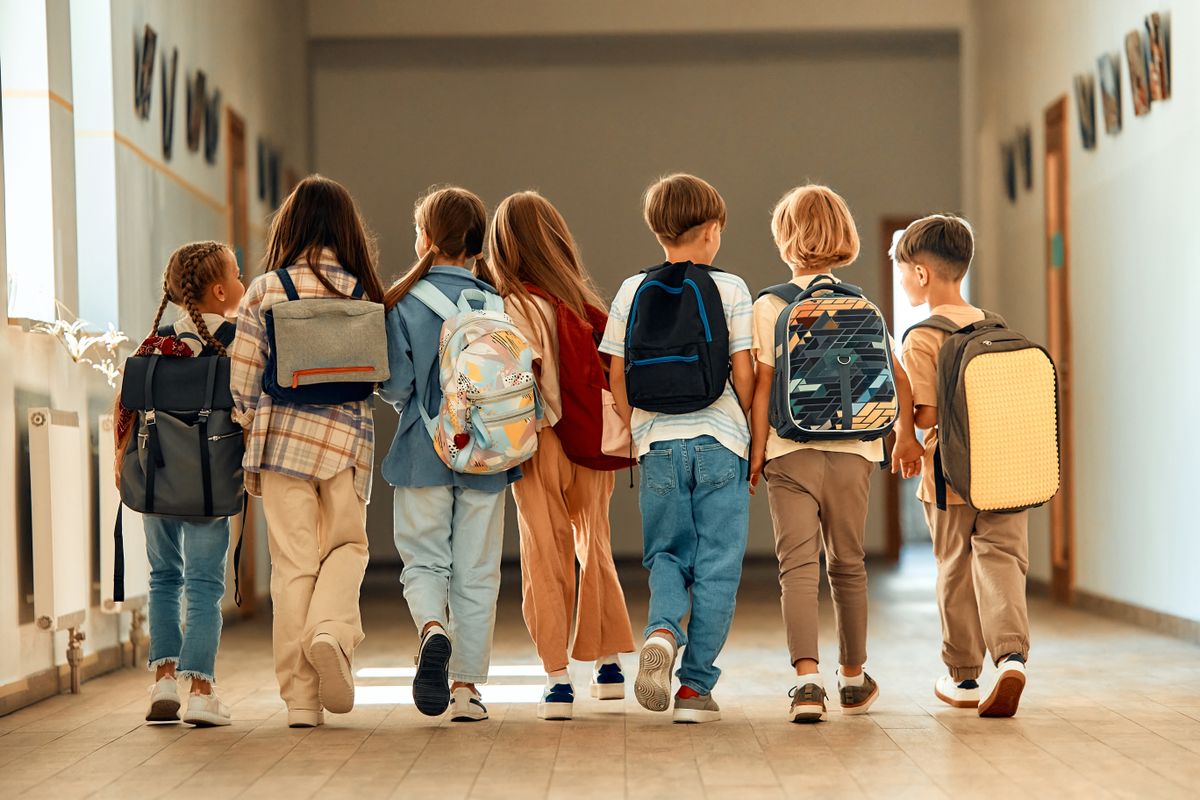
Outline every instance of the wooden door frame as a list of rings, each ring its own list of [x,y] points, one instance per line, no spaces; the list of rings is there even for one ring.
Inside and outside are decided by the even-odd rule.
[[[1068,129],[1068,97],[1063,95],[1045,108],[1044,195],[1043,204],[1048,346],[1057,366],[1060,404],[1060,492],[1050,505],[1051,587],[1053,598],[1069,604],[1073,598],[1075,563],[1075,510],[1073,458],[1073,407],[1070,287],[1070,247]],[[1053,224],[1057,215],[1061,239],[1061,265],[1054,265]],[[1051,180],[1052,156],[1056,159],[1061,180]],[[1057,199],[1057,214],[1052,213],[1051,206]]]
[[[250,235],[248,177],[244,119],[231,108],[226,105],[227,179],[227,241],[240,253],[242,260],[242,282],[248,284],[247,254]],[[255,615],[258,595],[257,588],[256,546],[257,534],[256,518],[252,504],[244,522],[237,520],[240,524],[242,541],[242,556],[239,576],[242,598],[240,613],[244,619]],[[240,186],[238,172],[239,166],[241,171]],[[240,193],[241,203],[235,202]],[[242,234],[239,242],[238,231]]]
[[[880,309],[890,331],[893,327],[894,293],[893,265],[889,253],[894,232],[905,228],[919,217],[915,215],[887,215],[881,219],[880,228],[881,271],[878,295]],[[901,516],[901,480],[899,475],[888,472],[885,477],[885,545],[883,555],[891,563],[899,562],[903,539]],[[894,439],[892,435],[885,440],[885,447],[890,447]]]

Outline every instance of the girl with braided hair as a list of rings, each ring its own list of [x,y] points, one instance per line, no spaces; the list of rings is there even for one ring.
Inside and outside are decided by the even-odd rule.
[[[229,725],[230,713],[214,692],[215,661],[222,625],[221,601],[224,594],[230,519],[192,520],[146,514],[143,519],[150,572],[149,607],[151,644],[148,667],[156,672],[147,722],[178,722],[181,702],[176,681],[190,678],[190,695],[183,721],[200,727]],[[163,295],[143,349],[154,348],[166,355],[203,356],[226,355],[226,347],[233,342],[235,327],[225,318],[235,312],[244,292],[235,254],[222,243],[206,241],[183,245],[172,254],[163,275]],[[117,423],[118,454],[125,452],[122,440],[132,432],[131,414],[121,409]],[[173,324],[161,326],[168,302],[177,306],[184,314]],[[186,627],[181,629],[181,596],[186,597]]]

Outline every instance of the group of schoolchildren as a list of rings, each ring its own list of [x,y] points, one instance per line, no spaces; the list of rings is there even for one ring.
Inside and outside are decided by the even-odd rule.
[[[245,432],[245,489],[262,500],[271,559],[274,664],[290,727],[314,727],[354,706],[353,656],[363,637],[358,596],[368,561],[366,514],[375,457],[372,397],[326,403],[294,402],[270,383],[282,306],[291,300],[375,303],[385,309],[386,378],[370,387],[400,415],[395,437],[382,463],[382,476],[394,489],[394,531],[404,595],[420,638],[411,694],[420,713],[471,722],[489,716],[478,686],[488,678],[500,576],[506,490],[511,487],[518,517],[524,619],[548,678],[538,712],[542,719],[571,719],[577,696],[567,670],[571,659],[593,663],[590,695],[602,701],[626,696],[621,655],[637,649],[611,550],[609,507],[616,471],[637,462],[650,601],[633,693],[641,706],[693,724],[719,720],[717,660],[731,628],[748,530],[750,496],[764,479],[773,520],[789,663],[796,672],[788,713],[795,723],[824,720],[830,705],[818,652],[819,558],[824,550],[838,636],[837,702],[844,714],[866,713],[881,688],[867,672],[868,599],[864,544],[871,474],[880,462],[907,476],[918,475],[936,556],[946,675],[936,681],[936,697],[988,717],[1014,714],[1024,685],[1028,643],[1026,514],[979,512],[935,482],[939,352],[948,332],[923,326],[905,338],[901,361],[869,300],[831,274],[858,257],[859,237],[844,199],[825,186],[805,185],[786,193],[774,210],[770,231],[791,280],[754,298],[742,277],[715,267],[727,211],[718,190],[697,177],[677,173],[654,182],[644,195],[644,219],[666,254],[663,263],[625,279],[610,306],[602,301],[562,214],[536,191],[510,195],[488,216],[483,201],[465,188],[439,187],[416,202],[416,264],[389,289],[380,281],[372,243],[350,194],[338,183],[315,175],[300,181],[272,222],[262,273],[244,292],[234,252],[213,241],[184,245],[170,258],[148,348],[228,358],[233,417]],[[230,526],[228,517],[199,521],[146,514],[144,521],[150,566],[150,666],[156,673],[147,721],[226,726],[231,716],[214,687]],[[974,251],[970,225],[956,216],[934,215],[909,225],[892,252],[909,300],[964,327],[984,318],[959,290]],[[998,669],[983,699],[977,682],[987,653]],[[159,327],[168,300],[186,312],[173,326]],[[794,310],[807,299],[826,303],[812,319]],[[191,687],[183,717],[178,681],[187,678]],[[360,367],[338,367],[318,380],[340,379]]]

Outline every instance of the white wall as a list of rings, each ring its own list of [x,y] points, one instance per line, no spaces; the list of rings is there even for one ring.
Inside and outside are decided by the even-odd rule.
[[[1046,333],[1043,199],[1044,108],[1061,95],[1068,95],[1069,228],[1072,278],[1071,297],[1075,400],[1076,586],[1081,590],[1192,619],[1200,619],[1200,596],[1193,577],[1200,550],[1194,506],[1197,447],[1189,425],[1191,401],[1200,390],[1193,344],[1195,309],[1200,300],[1200,227],[1196,223],[1195,187],[1200,184],[1200,49],[1200,7],[1192,3],[1156,3],[1149,0],[1013,0],[973,3],[969,67],[975,78],[970,88],[976,108],[964,140],[971,142],[979,180],[966,199],[980,235],[975,287],[983,304],[1004,313],[1012,324],[1039,338]],[[1150,11],[1172,11],[1174,98],[1153,105],[1149,116],[1134,117],[1123,39]],[[1075,73],[1096,72],[1098,55],[1121,51],[1123,129],[1117,136],[1106,136],[1098,108],[1098,147],[1090,152],[1082,148],[1072,82]],[[1013,206],[1004,198],[1000,175],[1000,140],[1011,135],[1020,123],[1033,126],[1035,186]],[[1041,510],[1032,525],[1033,574],[1044,579],[1049,575],[1048,516]]]
[[[172,249],[190,240],[228,237],[228,142],[223,113],[217,164],[211,164],[186,148],[186,77],[198,67],[207,73],[209,87],[220,88],[225,106],[244,117],[247,133],[252,248],[246,262],[254,265],[260,256],[268,206],[257,200],[255,139],[261,134],[283,153],[283,163],[301,174],[307,169],[308,142],[307,53],[304,17],[289,0],[243,3],[236,0],[118,0],[111,5],[113,123],[108,130],[89,128],[81,132],[102,146],[89,150],[114,160],[120,310],[118,324],[136,340],[145,332],[161,295],[161,272]],[[91,417],[95,402],[108,402],[112,394],[99,374],[70,362],[56,342],[9,325],[0,342],[0,686],[65,662],[61,634],[52,645],[50,636],[18,620],[17,566],[19,550],[15,487],[17,471],[15,393],[21,390],[49,395],[54,407],[78,412],[87,430],[96,423]],[[133,41],[148,22],[159,34],[150,120],[136,118],[133,107]],[[180,48],[173,159],[163,162],[161,140],[161,54],[173,47]],[[107,616],[92,608],[86,626],[85,654],[127,640],[128,615]],[[270,582],[264,530],[260,525],[258,588],[265,596]],[[69,28],[50,41],[52,56],[70,62]],[[73,170],[55,172],[55,193],[73,198]],[[59,267],[66,276],[76,276],[74,257]],[[93,489],[90,484],[79,487],[81,502],[87,502]],[[70,99],[70,68],[66,69],[68,85],[57,93]],[[66,0],[50,0],[58,12],[66,8]]]
[[[430,183],[458,182],[478,192],[492,206],[511,191],[536,187],[561,208],[580,244],[585,261],[609,297],[624,277],[661,259],[662,253],[640,218],[640,194],[649,180],[668,171],[692,171],[712,181],[729,203],[729,222],[718,264],[742,274],[754,290],[789,278],[770,241],[769,213],[779,195],[807,179],[827,182],[846,196],[860,226],[863,255],[844,277],[877,292],[881,281],[879,227],[882,216],[959,207],[958,62],[953,37],[897,37],[888,42],[844,36],[733,37],[576,39],[567,38],[437,41],[320,42],[313,51],[313,166],[350,187],[380,238],[384,275],[394,278],[412,262],[412,202]],[[621,556],[639,556],[641,540],[636,494],[621,473],[613,503],[614,549]],[[381,482],[371,505],[372,557],[392,559],[390,501]],[[764,495],[754,503],[750,551],[761,555],[774,552]],[[881,481],[876,486],[868,546],[883,547]],[[391,411],[378,412],[380,452],[390,443]],[[516,535],[510,519],[507,553],[516,553]]]

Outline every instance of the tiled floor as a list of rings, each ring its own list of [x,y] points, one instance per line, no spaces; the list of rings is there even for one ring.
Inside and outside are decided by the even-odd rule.
[[[378,700],[315,730],[287,730],[270,666],[268,619],[227,629],[219,666],[222,694],[233,707],[234,726],[207,730],[142,725],[148,680],[144,672],[128,670],[89,682],[79,697],[60,696],[0,719],[0,796],[63,798],[90,796],[123,798],[334,797],[572,797],[908,797],[999,798],[1198,797],[1200,784],[1200,648],[1037,600],[1032,603],[1035,636],[1030,685],[1017,718],[981,721],[973,712],[941,706],[930,690],[939,667],[937,614],[932,597],[932,564],[916,557],[901,571],[878,570],[872,575],[871,671],[883,691],[870,716],[844,718],[836,712],[820,726],[796,726],[785,721],[789,675],[778,616],[777,589],[770,565],[748,567],[716,697],[722,703],[724,721],[704,726],[672,726],[667,716],[646,712],[630,697],[622,703],[579,700],[576,719],[568,723],[539,722],[531,702],[491,703],[492,720],[468,725],[421,717],[410,704],[394,705],[408,679],[387,676],[389,668],[409,667],[416,639],[392,574],[372,574],[365,597],[368,636],[355,667],[380,669],[385,677],[361,678],[360,699]],[[516,575],[506,574],[494,665],[530,665],[534,652],[520,618]],[[508,698],[536,697],[537,676],[508,675],[492,684]],[[633,568],[624,572],[634,620],[645,619],[644,577]],[[834,656],[831,620],[825,615],[825,653]],[[575,685],[587,687],[587,665],[575,665]]]

